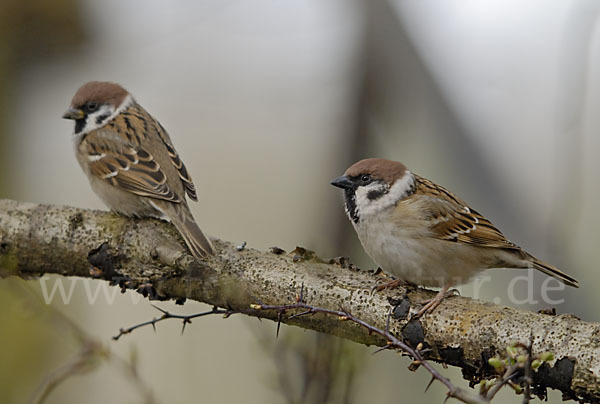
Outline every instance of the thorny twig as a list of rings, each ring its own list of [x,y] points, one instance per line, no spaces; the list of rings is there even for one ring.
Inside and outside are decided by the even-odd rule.
[[[336,316],[341,320],[351,321],[365,328],[371,332],[382,336],[388,340],[388,346],[382,349],[398,348],[410,355],[413,359],[411,366],[415,367],[422,366],[432,374],[432,380],[440,380],[448,389],[448,397],[453,397],[465,403],[474,403],[479,404],[489,402],[481,396],[473,396],[466,391],[453,385],[450,380],[442,375],[428,362],[421,355],[426,351],[422,349],[422,344],[415,349],[395,337],[389,330],[390,312],[387,319],[386,330],[382,330],[367,323],[355,317],[346,310],[333,310],[316,307],[304,303],[303,296],[304,287],[302,287],[300,295],[296,297],[296,303],[287,305],[267,305],[261,302],[250,306],[251,310],[278,310],[277,321],[277,336],[279,333],[280,325],[284,318],[285,312],[289,310],[304,309],[304,311],[291,315],[288,319],[296,318],[304,315],[322,313]],[[223,314],[227,317],[235,312],[214,307],[209,311],[188,315],[182,315],[174,314],[153,305],[158,310],[162,312],[162,316],[125,328],[121,328],[118,335],[112,337],[116,341],[122,336],[144,326],[152,325],[155,330],[155,323],[168,319],[183,319],[182,333],[186,324],[191,322],[193,318],[216,314]]]
[[[134,330],[151,324],[155,332],[156,330],[156,323],[169,319],[180,319],[183,323],[181,333],[185,331],[186,324],[191,323],[192,319],[209,315],[218,314],[222,314],[227,317],[235,312],[214,307],[209,311],[187,315],[173,314],[157,306],[153,305],[152,306],[164,314],[162,316],[154,318],[151,320],[140,323],[127,328],[121,328],[118,335],[112,336],[113,340],[118,340],[121,336],[132,333]]]
[[[269,305],[258,300],[257,304],[250,304],[250,310],[244,311],[236,311],[220,309],[215,306],[209,311],[187,315],[174,314],[155,306],[163,315],[148,321],[140,323],[125,329],[121,328],[118,335],[112,338],[116,340],[123,335],[128,334],[138,328],[150,325],[155,329],[155,323],[168,319],[179,319],[183,321],[182,334],[187,323],[191,323],[191,319],[214,314],[223,314],[225,318],[237,313],[251,314],[256,311],[263,311],[268,310],[277,311],[277,335],[279,334],[280,326],[282,322],[303,316],[318,313],[335,316],[341,321],[350,321],[366,329],[370,333],[379,335],[387,339],[387,345],[379,349],[375,353],[388,349],[400,349],[414,360],[408,368],[415,371],[419,366],[423,366],[432,376],[425,390],[426,392],[435,380],[440,381],[447,389],[447,395],[446,400],[451,397],[468,404],[485,404],[490,403],[500,389],[508,384],[515,387],[513,380],[518,374],[522,366],[514,365],[508,367],[501,378],[490,388],[482,391],[476,395],[470,393],[464,389],[454,386],[450,380],[442,375],[424,358],[423,354],[430,352],[420,343],[414,348],[396,337],[390,331],[391,309],[387,316],[385,329],[378,328],[352,315],[349,311],[342,308],[335,310],[318,307],[308,304],[304,300],[304,286],[302,286],[300,294],[296,296],[296,303],[283,305]],[[529,344],[517,343],[513,346],[527,350],[527,359],[524,372],[525,393],[523,403],[528,403],[530,396],[530,383],[532,341],[530,336]],[[302,310],[285,318],[286,312],[294,310]]]
[[[262,303],[251,305],[251,308],[257,310],[273,310],[278,311],[278,323],[282,322],[284,313],[290,310],[304,310],[300,313],[293,314],[290,318],[293,318],[305,315],[319,313],[336,316],[340,321],[351,321],[366,329],[371,333],[379,335],[385,338],[388,342],[388,347],[400,349],[414,359],[411,365],[415,368],[422,366],[431,374],[433,379],[440,381],[447,389],[447,396],[455,398],[465,403],[476,403],[480,404],[489,402],[485,397],[472,395],[468,391],[454,386],[450,380],[439,373],[430,363],[426,361],[422,355],[422,343],[416,349],[395,337],[389,330],[389,323],[391,315],[391,310],[388,316],[385,330],[380,329],[354,316],[348,310],[334,310],[312,306],[304,302],[304,295],[303,297],[304,286],[302,286],[301,291],[294,304],[282,305],[267,305]]]

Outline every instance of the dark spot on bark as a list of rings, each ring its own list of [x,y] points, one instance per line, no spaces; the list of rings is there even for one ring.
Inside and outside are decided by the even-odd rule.
[[[341,268],[348,268],[351,264],[349,257],[339,256],[331,259],[327,262],[331,265],[335,265],[340,267]]]
[[[399,320],[405,320],[408,316],[411,305],[410,300],[405,296],[401,299],[389,299],[394,308],[392,312],[392,318]]]
[[[156,290],[152,284],[148,283],[145,284],[141,285],[137,288],[137,290],[136,291],[141,294],[145,297],[149,298],[149,300],[157,300],[157,294]]]
[[[556,361],[554,367],[550,367],[548,363],[544,363],[537,371],[533,373],[533,380],[532,391],[539,397],[545,399],[547,392],[547,387],[551,387],[563,391],[563,400],[570,399],[577,399],[571,388],[571,384],[573,376],[575,361],[565,357]]]
[[[485,349],[481,354],[481,362],[478,371],[479,372],[484,375],[495,375],[496,373],[495,369],[489,364],[489,359],[497,355],[497,350],[493,345],[489,349]]]
[[[78,212],[69,217],[69,227],[71,231],[73,231],[79,227],[83,222],[83,215],[79,212]]]
[[[547,315],[556,316],[556,308],[552,307],[553,308],[547,308],[539,310],[538,313]]]
[[[306,259],[307,251],[305,248],[298,246],[289,254],[293,256],[293,262],[297,262],[302,261]]]
[[[305,248],[298,245],[294,250],[287,254],[292,257],[293,262],[307,261],[316,262],[321,262],[319,263],[325,262],[316,255],[314,251]]]
[[[360,271],[360,268],[355,265],[351,262],[349,257],[339,256],[340,257],[335,257],[329,260],[328,262],[330,265],[334,265],[344,269],[349,269],[355,271]]]
[[[97,277],[111,282],[111,284],[117,284],[122,287],[132,287],[132,285],[128,285],[127,281],[131,282],[130,279],[122,275],[118,270],[121,261],[124,257],[121,255],[113,255],[110,250],[108,243],[104,243],[99,247],[90,251],[87,259]]]
[[[270,252],[276,255],[281,255],[285,253],[286,252],[285,250],[275,246],[270,248]]]
[[[175,300],[175,304],[178,305],[184,305],[185,301],[186,303],[186,298],[178,298]]]
[[[418,319],[416,320],[412,320],[406,324],[402,330],[402,334],[403,340],[409,344],[410,346],[415,347],[422,341],[426,346],[425,341],[424,331],[422,325]]]
[[[455,347],[457,348],[449,347],[445,347],[440,349],[439,350],[439,354],[442,359],[448,364],[456,366],[460,366],[464,364],[464,352],[462,347]]]
[[[497,376],[495,369],[489,365],[488,360],[496,355],[497,351],[493,345],[481,352],[481,359],[474,362],[475,363],[470,363],[463,361],[458,364],[462,369],[462,377],[469,382],[469,386],[472,388],[483,379],[491,379]]]
[[[1,242],[0,245],[0,254],[5,254],[9,252],[11,246],[10,243],[6,242]]]
[[[555,363],[554,367],[550,367],[546,362],[536,371],[532,372],[533,382],[531,386],[531,390],[532,394],[543,400],[547,398],[547,388],[550,387],[561,391],[563,395],[563,400],[571,399],[582,402],[596,402],[597,397],[577,396],[571,388],[571,384],[574,371],[574,360],[567,358],[562,358]],[[483,379],[491,379],[497,376],[495,370],[489,365],[488,360],[499,352],[495,347],[492,346],[481,353],[481,360],[472,364],[461,362],[455,364],[462,368],[462,374],[464,379],[469,381],[469,386],[473,387]],[[513,380],[519,384],[524,385],[522,369]],[[454,364],[449,360],[452,358],[445,358],[440,351],[440,355],[448,364]]]

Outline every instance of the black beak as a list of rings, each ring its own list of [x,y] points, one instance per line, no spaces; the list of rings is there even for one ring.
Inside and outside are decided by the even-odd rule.
[[[354,186],[354,184],[346,175],[336,178],[330,182],[331,185],[344,189],[352,189]]]

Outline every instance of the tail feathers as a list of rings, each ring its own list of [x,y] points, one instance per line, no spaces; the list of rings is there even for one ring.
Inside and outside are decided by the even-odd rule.
[[[570,276],[566,274],[557,268],[538,259],[530,256],[530,261],[533,267],[546,274],[562,281],[567,285],[578,288],[579,286],[578,281]]]
[[[204,258],[209,255],[214,255],[215,253],[214,247],[210,241],[198,226],[193,219],[180,222],[177,219],[172,221],[184,239],[193,256],[197,258]]]
[[[206,235],[202,231],[196,223],[188,207],[184,204],[175,204],[171,202],[161,202],[155,203],[165,215],[169,217],[176,228],[183,238],[194,257],[199,258],[203,258],[215,254],[215,250],[212,244]]]

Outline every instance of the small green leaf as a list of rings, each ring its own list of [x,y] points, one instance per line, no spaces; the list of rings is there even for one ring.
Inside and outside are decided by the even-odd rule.
[[[493,357],[487,360],[490,366],[494,367],[495,370],[499,372],[503,370],[505,366],[503,362],[500,358],[496,357]]]

